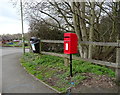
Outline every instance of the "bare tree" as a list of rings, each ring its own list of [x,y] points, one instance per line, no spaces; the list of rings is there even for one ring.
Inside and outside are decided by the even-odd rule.
[[[73,0],[73,2],[56,2],[56,0],[55,0],[51,2],[48,0],[47,2],[45,1],[41,2],[33,1],[25,3],[24,7],[25,11],[26,18],[29,22],[34,21],[42,21],[48,25],[52,27],[55,27],[65,32],[74,32],[77,34],[79,41],[79,48],[80,56],[83,58],[95,58],[97,55],[99,59],[100,57],[98,56],[102,56],[106,57],[111,54],[111,52],[116,48],[110,47],[101,47],[89,45],[89,46],[80,44],[81,41],[100,41],[105,42],[109,41],[112,42],[116,41],[119,29],[119,7],[118,9],[119,3],[117,2],[94,2],[94,0],[89,0],[85,2],[77,2],[77,0]]]

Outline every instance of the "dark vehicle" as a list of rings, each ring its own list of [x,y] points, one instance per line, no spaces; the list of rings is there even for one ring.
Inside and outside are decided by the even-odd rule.
[[[30,39],[30,43],[32,48],[32,51],[35,53],[40,53],[40,39],[39,39],[35,37],[31,37]]]

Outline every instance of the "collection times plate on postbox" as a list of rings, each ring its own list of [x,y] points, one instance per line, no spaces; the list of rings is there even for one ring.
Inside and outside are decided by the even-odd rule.
[[[76,34],[74,33],[64,33],[64,53],[67,54],[74,54],[78,52],[78,39]]]

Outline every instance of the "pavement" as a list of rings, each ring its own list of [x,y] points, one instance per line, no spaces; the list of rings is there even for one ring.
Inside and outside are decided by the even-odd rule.
[[[26,72],[20,64],[20,58],[22,54],[22,49],[20,48],[3,48],[2,51],[2,93],[56,93],[56,92],[52,90],[39,81],[34,79],[33,77]]]

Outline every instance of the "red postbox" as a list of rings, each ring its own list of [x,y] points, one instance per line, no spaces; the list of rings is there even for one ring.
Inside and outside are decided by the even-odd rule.
[[[78,39],[76,34],[74,33],[64,33],[64,53],[67,54],[74,54],[78,52]]]

